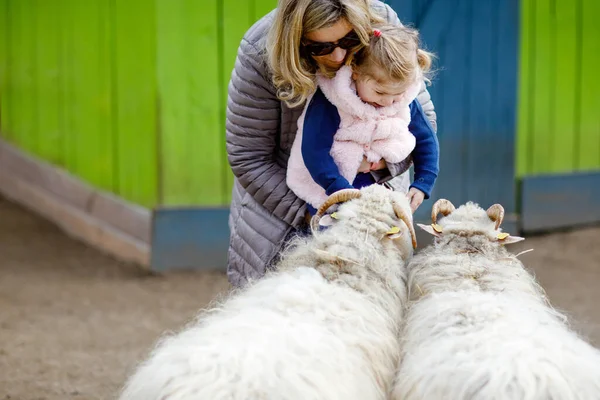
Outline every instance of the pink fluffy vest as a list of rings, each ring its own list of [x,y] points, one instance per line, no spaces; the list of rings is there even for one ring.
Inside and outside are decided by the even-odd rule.
[[[357,174],[364,155],[369,162],[378,162],[381,158],[390,163],[398,163],[405,159],[415,148],[415,138],[408,129],[410,121],[410,104],[416,97],[420,89],[420,79],[403,94],[401,100],[388,107],[377,108],[362,101],[357,95],[352,77],[351,67],[345,65],[337,72],[335,77],[331,79],[318,75],[317,82],[324,95],[337,109],[341,120],[339,128],[334,136],[334,140],[330,153],[342,176],[352,183]],[[305,114],[312,97],[310,97],[298,121],[298,130],[291,149],[287,172],[287,184],[297,196],[318,209],[327,197],[324,189],[313,180],[303,161],[301,150],[302,137]]]

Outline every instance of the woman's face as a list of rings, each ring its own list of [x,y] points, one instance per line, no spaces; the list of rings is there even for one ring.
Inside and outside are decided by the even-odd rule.
[[[343,38],[353,30],[353,27],[344,19],[342,19],[331,26],[307,33],[304,37],[309,41],[315,43],[336,43]],[[321,67],[336,71],[342,66],[348,54],[348,51],[337,46],[331,54],[320,56],[311,56]]]

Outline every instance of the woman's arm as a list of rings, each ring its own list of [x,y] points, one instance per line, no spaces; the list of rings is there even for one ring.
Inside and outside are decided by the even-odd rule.
[[[304,210],[303,203],[286,185],[286,170],[276,162],[277,138],[279,134],[281,111],[281,103],[268,76],[263,54],[251,43],[243,39],[239,48],[228,90],[228,99],[226,115],[226,148],[230,165],[239,182],[246,190],[251,195],[270,212],[290,225],[302,218]]]

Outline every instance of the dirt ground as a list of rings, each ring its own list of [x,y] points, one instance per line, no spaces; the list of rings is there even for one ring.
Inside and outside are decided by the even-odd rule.
[[[165,276],[149,275],[133,266],[120,263],[65,236],[51,224],[0,198],[0,400],[113,399],[136,361],[144,355],[156,339],[167,330],[177,329],[219,293],[225,292],[229,286],[222,273],[171,273]],[[535,250],[520,257],[533,269],[555,305],[570,315],[576,328],[595,344],[600,346],[600,227],[531,238],[513,248],[515,252],[531,248]]]

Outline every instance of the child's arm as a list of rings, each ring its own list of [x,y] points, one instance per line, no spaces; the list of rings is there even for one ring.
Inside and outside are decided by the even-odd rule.
[[[429,198],[439,172],[439,144],[436,134],[417,99],[410,104],[411,112],[411,121],[409,125],[409,131],[416,137],[416,144],[412,154],[414,165],[414,180],[410,188],[415,188],[423,192],[425,200]]]
[[[336,107],[330,103],[320,89],[317,89],[306,111],[304,123],[301,150],[304,163],[315,182],[325,189],[327,196],[339,190],[354,187],[341,174],[330,153],[335,134],[339,128],[340,120],[339,114]]]

